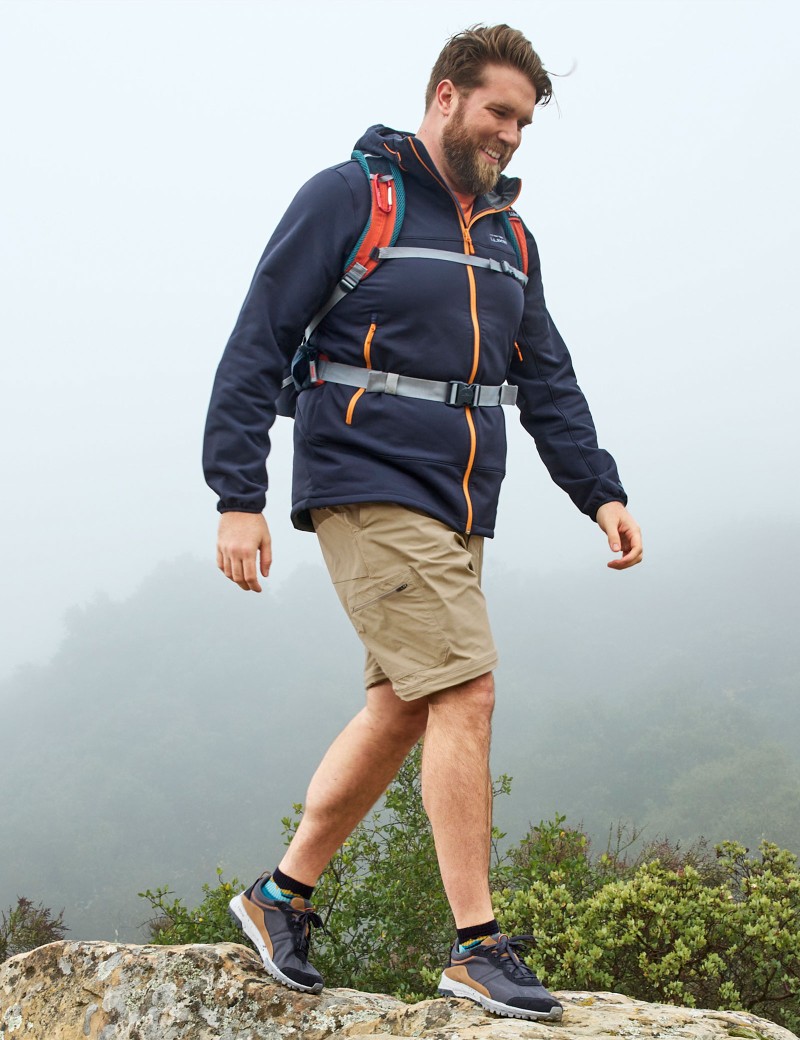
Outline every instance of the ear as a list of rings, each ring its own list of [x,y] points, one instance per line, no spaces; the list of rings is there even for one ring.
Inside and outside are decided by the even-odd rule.
[[[442,115],[447,116],[451,114],[453,106],[458,94],[457,89],[451,80],[445,79],[438,84],[435,95],[434,103]]]

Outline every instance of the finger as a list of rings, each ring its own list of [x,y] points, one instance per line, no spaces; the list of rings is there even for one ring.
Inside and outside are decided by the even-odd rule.
[[[252,587],[250,581],[243,577],[237,578],[231,577],[231,579],[239,588],[244,590],[244,592],[251,592]],[[261,592],[260,586],[258,589],[252,590],[255,592]]]
[[[608,562],[607,566],[611,569],[620,570],[626,569],[641,562],[642,557],[641,553],[635,555],[633,554],[627,555],[619,559],[615,559]]]
[[[249,591],[249,587],[247,583],[242,580],[235,577],[233,571],[233,566],[229,563],[225,569],[225,573],[226,577],[245,591]]]
[[[225,570],[225,565],[223,553],[219,547],[217,547],[216,554],[216,561],[218,569],[224,572]]]
[[[619,559],[614,560],[608,563],[609,568],[620,570],[629,568],[641,562],[643,557],[643,550],[640,532],[636,531],[631,534],[630,539],[626,539],[625,551],[623,556]]]
[[[619,552],[622,548],[618,527],[615,524],[607,533],[609,546],[612,552]]]
[[[261,592],[261,586],[258,580],[254,557],[248,557],[243,564],[243,576],[244,582],[241,587],[257,592]]]
[[[231,567],[230,576],[233,581],[241,587],[245,588],[249,587],[245,583],[244,564],[240,556],[231,557]]]
[[[261,575],[265,578],[269,576],[272,560],[271,538],[268,527],[265,527],[265,531],[259,546],[260,564]]]

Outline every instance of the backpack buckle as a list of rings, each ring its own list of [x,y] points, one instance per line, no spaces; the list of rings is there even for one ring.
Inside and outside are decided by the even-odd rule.
[[[351,267],[344,273],[339,283],[339,287],[344,294],[346,294],[354,290],[362,279],[367,274],[367,270],[361,263],[353,263]]]
[[[295,353],[290,366],[291,379],[295,388],[299,392],[321,384],[325,381],[319,377],[317,365],[319,360],[327,360],[324,355],[320,357],[316,348],[304,341]]]
[[[505,260],[500,260],[500,268],[503,273],[512,277],[520,284],[525,287],[528,281],[528,277],[522,272],[516,269]]]
[[[473,406],[477,399],[480,388],[480,384],[471,384],[461,381],[451,381],[449,385],[449,391],[446,403],[451,406],[462,407]]]

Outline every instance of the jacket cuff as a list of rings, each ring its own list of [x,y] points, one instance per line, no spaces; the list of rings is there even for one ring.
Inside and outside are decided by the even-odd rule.
[[[260,502],[251,500],[240,500],[232,499],[220,500],[217,505],[217,510],[220,514],[235,511],[255,514],[263,512],[266,504],[265,496],[261,498]]]
[[[589,506],[586,510],[587,515],[595,522],[597,513],[602,506],[610,502],[618,502],[627,507],[628,497],[621,485],[619,485],[619,494],[608,493],[600,496],[592,500]]]

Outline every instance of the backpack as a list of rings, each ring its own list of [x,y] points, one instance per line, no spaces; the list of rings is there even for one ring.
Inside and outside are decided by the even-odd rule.
[[[400,233],[405,213],[405,191],[400,168],[389,159],[355,150],[352,155],[364,172],[370,188],[371,208],[368,220],[346,262],[343,274],[328,300],[309,322],[303,338],[284,377],[276,406],[278,415],[294,418],[298,393],[322,382],[316,371],[317,352],[310,342],[313,333],[329,312],[375,270],[382,260],[381,251],[394,245]],[[524,229],[521,218],[510,208],[499,213],[507,234],[514,248],[521,271],[527,275],[528,257]]]

